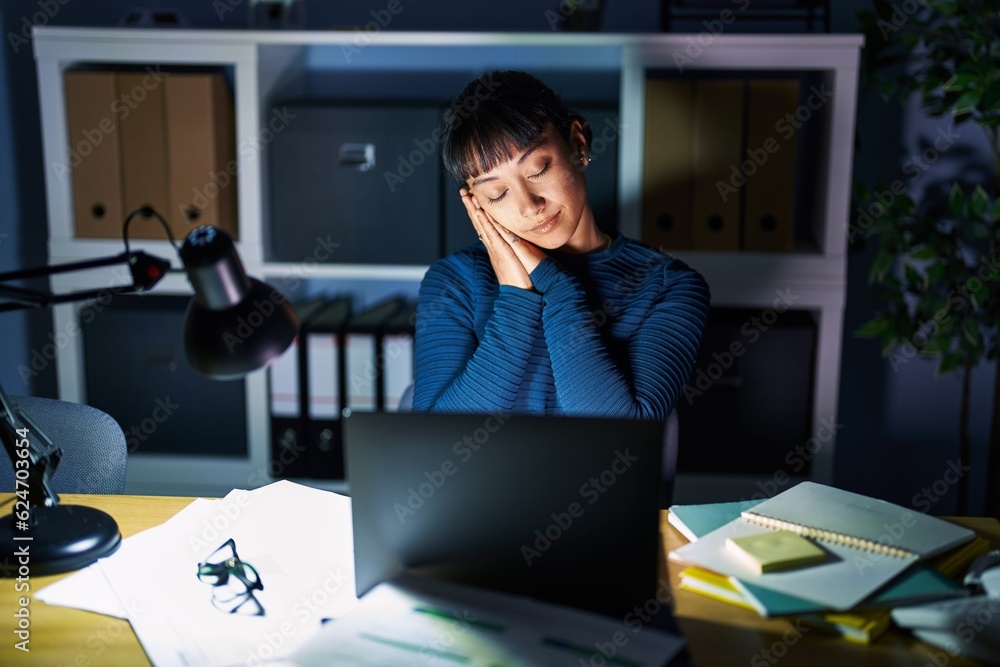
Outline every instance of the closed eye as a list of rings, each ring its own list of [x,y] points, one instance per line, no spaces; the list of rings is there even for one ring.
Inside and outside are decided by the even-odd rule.
[[[490,204],[494,204],[498,203],[506,197],[508,190],[506,190],[496,198],[487,198]]]
[[[529,176],[529,178],[535,179],[540,177],[544,175],[548,170],[551,164],[551,160],[545,162],[545,164],[541,171],[535,174]]]

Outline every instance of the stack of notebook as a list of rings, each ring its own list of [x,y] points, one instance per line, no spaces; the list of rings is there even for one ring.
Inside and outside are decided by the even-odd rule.
[[[670,553],[670,558],[689,566],[680,572],[680,587],[756,612],[765,617],[795,615],[814,626],[832,631],[851,641],[865,645],[879,636],[890,624],[889,610],[898,606],[966,595],[966,589],[951,580],[972,560],[989,549],[988,542],[967,529],[903,507],[815,483],[804,482],[768,500],[671,507],[669,522],[692,542]],[[790,532],[823,553],[803,558],[799,541],[775,539]],[[763,539],[764,550],[754,546]]]

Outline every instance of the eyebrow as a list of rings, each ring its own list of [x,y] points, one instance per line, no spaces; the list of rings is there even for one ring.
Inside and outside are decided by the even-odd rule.
[[[517,164],[520,165],[527,159],[532,152],[548,143],[548,138],[543,135],[538,137],[535,141],[531,143],[517,161]],[[484,176],[474,180],[470,187],[474,187],[483,183],[497,180],[497,176]]]

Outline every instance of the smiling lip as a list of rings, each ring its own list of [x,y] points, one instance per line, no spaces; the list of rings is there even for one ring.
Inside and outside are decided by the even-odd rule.
[[[532,233],[539,234],[543,234],[548,232],[552,230],[555,226],[559,213],[557,213],[548,219],[540,225],[532,229]]]

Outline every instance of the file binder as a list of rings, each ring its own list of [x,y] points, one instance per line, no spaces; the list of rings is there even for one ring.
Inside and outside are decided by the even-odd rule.
[[[344,331],[352,312],[352,297],[343,295],[334,298],[309,320],[303,333],[306,343],[300,347],[299,360],[302,415],[306,415],[305,440],[308,477],[324,479],[344,479],[343,441],[340,419],[345,394],[343,369],[345,365]]]
[[[164,79],[166,112],[166,141],[167,145],[170,207],[166,216],[172,223],[175,233],[185,237],[192,228],[202,225],[211,225],[223,229],[238,239],[237,223],[234,114],[230,92],[222,74],[174,73]]]
[[[741,80],[700,80],[695,83],[694,162],[693,243],[696,250],[739,250],[741,201],[740,191],[730,192],[734,169],[739,171],[743,147],[743,116],[745,83]]]
[[[379,342],[387,324],[405,306],[406,298],[399,296],[382,301],[352,317],[348,325],[345,345],[346,351],[345,364],[346,406],[353,411],[378,411],[384,406],[384,398],[380,399],[378,390],[382,369],[378,358]]]
[[[799,82],[794,80],[751,80],[748,85],[747,124],[747,158],[753,162],[756,173],[748,177],[745,187],[744,250],[753,251],[791,252],[793,248],[795,203],[797,133],[786,138],[775,130],[778,121],[795,112],[799,98]]]
[[[125,95],[136,89],[144,90],[146,96],[141,103],[137,103],[120,119],[121,143],[122,193],[125,215],[142,207],[151,207],[165,216],[176,236],[183,228],[176,224],[179,216],[168,209],[167,175],[168,158],[164,133],[165,117],[163,86],[144,85],[144,80],[149,78],[146,73],[121,72],[116,75],[119,95]],[[130,234],[135,233],[139,237],[165,238],[163,231],[156,221],[151,222],[148,227],[135,224],[137,220],[130,227]]]
[[[269,472],[273,478],[293,478],[306,476],[308,471],[308,458],[306,454],[306,435],[305,413],[302,409],[303,397],[300,380],[300,349],[304,331],[310,319],[326,304],[325,298],[317,298],[297,304],[295,308],[300,320],[300,335],[285,353],[268,367],[270,406],[270,443],[271,459]]]
[[[55,165],[62,179],[69,171],[72,181],[76,237],[84,238],[121,238],[123,218],[121,162],[119,158],[121,137],[118,114],[111,112],[118,93],[115,72],[96,72],[66,71],[64,77],[70,154],[65,165]]]
[[[645,243],[668,251],[692,248],[693,190],[694,158],[692,136],[694,121],[694,84],[688,81],[650,79],[646,81],[644,126],[642,239]]]
[[[415,322],[417,303],[411,300],[388,321],[378,342],[378,365],[381,369],[377,391],[377,406],[379,410],[394,412],[398,410],[401,397],[406,389],[414,380],[413,361]]]

